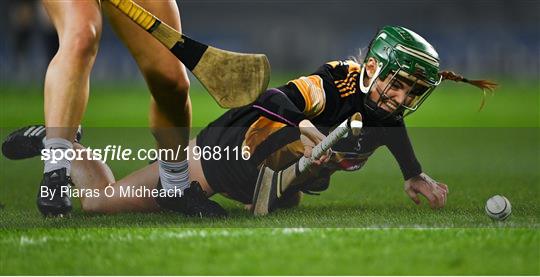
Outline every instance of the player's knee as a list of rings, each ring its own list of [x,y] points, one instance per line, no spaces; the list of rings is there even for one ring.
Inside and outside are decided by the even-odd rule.
[[[187,100],[190,86],[190,82],[185,73],[181,69],[175,70],[160,69],[156,70],[147,70],[144,73],[152,94],[157,102],[161,102],[161,100],[170,102],[172,99],[175,103],[179,101],[185,103]],[[181,104],[183,103],[176,103]]]
[[[66,36],[66,38],[61,41],[61,48],[65,49],[65,51],[68,51],[76,58],[84,60],[89,59],[94,59],[97,53],[99,46],[100,33],[96,28],[92,26],[87,27],[83,28],[72,34]]]

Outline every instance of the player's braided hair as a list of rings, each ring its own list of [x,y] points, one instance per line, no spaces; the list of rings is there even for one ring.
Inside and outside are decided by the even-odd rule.
[[[487,92],[493,93],[496,88],[497,88],[498,84],[494,82],[487,80],[470,80],[462,76],[451,71],[443,71],[439,73],[441,75],[443,80],[450,80],[456,82],[462,82],[467,83],[482,89],[483,93],[479,110],[483,108],[486,100]]]

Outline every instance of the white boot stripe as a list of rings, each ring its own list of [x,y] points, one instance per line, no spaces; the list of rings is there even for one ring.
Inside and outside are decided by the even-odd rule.
[[[30,127],[27,131],[24,131],[26,132],[22,135],[27,136],[28,136],[29,133],[33,130],[34,130],[35,126]]]
[[[45,127],[41,126],[39,126],[33,131],[32,132],[30,135],[31,136],[35,136],[38,132],[40,130]]]
[[[47,129],[43,128],[41,129],[39,130],[41,131],[39,131],[34,135],[39,136]]]

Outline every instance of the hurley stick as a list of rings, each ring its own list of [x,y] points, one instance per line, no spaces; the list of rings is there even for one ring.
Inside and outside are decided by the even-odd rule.
[[[255,101],[262,92],[267,88],[270,77],[270,67],[267,57],[262,54],[246,54],[222,50],[196,41],[182,34],[160,20],[155,16],[131,0],[107,0],[111,4],[158,40],[172,52],[199,80],[221,107],[228,108],[233,108],[247,105]]]
[[[255,189],[252,204],[252,210],[255,216],[267,215],[274,207],[275,202],[280,198],[282,194],[294,181],[298,177],[307,171],[313,165],[314,161],[319,159],[338,141],[342,138],[350,131],[352,135],[359,136],[362,126],[362,119],[360,113],[356,113],[350,118],[342,123],[335,129],[312,150],[312,156],[309,158],[304,157],[300,158],[298,162],[280,171],[275,171],[263,165],[260,170]]]

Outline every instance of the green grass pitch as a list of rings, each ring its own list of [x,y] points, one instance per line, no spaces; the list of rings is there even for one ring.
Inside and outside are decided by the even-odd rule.
[[[169,213],[112,215],[108,216],[83,214],[78,206],[70,219],[42,219],[35,206],[35,197],[42,167],[40,159],[12,162],[0,157],[0,255],[0,274],[44,275],[49,274],[127,275],[132,274],[192,274],[291,274],[295,275],[346,274],[482,275],[487,274],[499,275],[540,274],[540,179],[539,86],[537,81],[503,82],[499,91],[489,99],[484,110],[479,113],[480,92],[463,85],[445,84],[435,92],[419,111],[407,119],[410,135],[424,170],[433,177],[447,183],[451,189],[446,209],[433,211],[424,204],[416,207],[403,192],[403,181],[396,163],[386,149],[379,149],[360,172],[335,174],[329,189],[318,196],[305,196],[300,208],[282,210],[263,218],[253,218],[238,204],[222,197],[216,197],[232,214],[225,220],[191,219]],[[84,121],[87,130],[83,143],[92,146],[127,142],[146,147],[154,145],[147,127],[148,96],[143,83],[137,84],[94,85]],[[16,127],[42,121],[42,95],[39,88],[3,84],[0,93],[0,133],[2,138]],[[195,84],[192,90],[194,127],[202,127],[222,113],[210,97]],[[503,193],[513,204],[513,214],[506,222],[493,222],[484,214],[483,207],[488,197]],[[114,162],[110,165],[118,178],[145,164],[145,162]],[[144,127],[120,129],[113,127]]]

